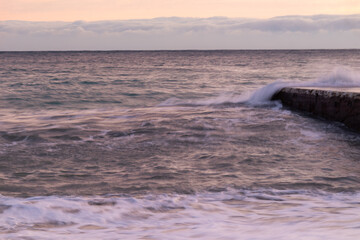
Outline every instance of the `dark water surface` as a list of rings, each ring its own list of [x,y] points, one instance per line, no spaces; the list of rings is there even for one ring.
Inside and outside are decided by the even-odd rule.
[[[7,239],[33,239],[74,239],[121,239],[125,236],[129,239],[190,239],[326,239],[353,239],[360,234],[360,194],[360,135],[337,123],[314,118],[304,113],[290,111],[277,102],[267,101],[274,91],[270,84],[280,79],[296,83],[311,81],[331,86],[360,85],[360,50],[304,50],[300,51],[190,51],[116,52],[0,52],[0,195],[0,233]],[[267,85],[257,93],[253,92]]]

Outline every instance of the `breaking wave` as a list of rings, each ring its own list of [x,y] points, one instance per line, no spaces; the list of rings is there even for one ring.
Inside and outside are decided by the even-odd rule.
[[[141,197],[121,196],[97,197],[60,197],[54,196],[25,198],[0,197],[0,238],[14,239],[118,239],[122,237],[128,239],[239,239],[262,239],[266,240],[275,239],[340,239],[356,239],[359,233],[359,209],[358,194],[337,194],[321,192],[312,192],[301,190],[241,190],[229,189],[223,192],[205,192],[192,195],[146,195]]]
[[[252,92],[236,93],[232,92],[228,93],[223,93],[216,97],[201,99],[188,99],[170,98],[159,104],[158,106],[193,106],[214,105],[244,103],[256,106],[259,105],[267,105],[273,96],[284,87],[332,87],[337,88],[360,87],[360,74],[349,69],[345,68],[336,68],[332,72],[313,81],[307,82],[284,80],[278,80]]]
[[[337,68],[330,73],[317,79],[317,80],[309,82],[293,82],[280,80],[273,83],[267,85],[255,91],[250,97],[247,102],[254,105],[263,104],[271,100],[272,96],[278,92],[285,87],[324,87],[339,88],[356,87],[360,87],[360,74],[345,68]]]

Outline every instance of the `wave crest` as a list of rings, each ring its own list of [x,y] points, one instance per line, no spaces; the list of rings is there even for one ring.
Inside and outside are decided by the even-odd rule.
[[[249,97],[249,93],[238,94],[231,92],[229,93],[223,93],[218,96],[214,97],[198,99],[180,99],[175,97],[171,98],[168,99],[159,104],[158,106],[162,107],[171,106],[204,106],[215,105],[226,104],[241,103],[246,102]]]
[[[167,194],[157,195],[147,195],[139,197],[125,196],[113,196],[105,197],[97,196],[80,197],[52,196],[34,197],[25,199],[0,196],[0,231],[5,239],[81,239],[111,239],[115,238],[138,239],[143,239],[151,236],[155,239],[188,239],[196,237],[196,239],[237,239],[240,235],[245,239],[287,239],[291,238],[300,239],[340,239],[357,239],[359,209],[354,199],[359,199],[359,193],[332,193],[290,189],[286,190],[264,189],[251,190],[237,189],[228,189],[222,192],[203,192],[192,195]],[[303,237],[303,229],[307,229],[307,236]],[[258,227],[262,225],[260,233]]]
[[[356,72],[346,68],[336,68],[330,73],[317,79],[317,80],[309,82],[289,82],[281,80],[271,83],[255,91],[246,102],[253,105],[260,105],[268,103],[275,94],[285,87],[320,87],[341,88],[356,87],[360,87],[360,74]]]
[[[341,67],[335,69],[330,73],[319,78],[314,81],[306,82],[282,80],[278,80],[256,90],[251,92],[237,93],[231,92],[223,93],[216,97],[205,98],[201,99],[188,99],[170,98],[159,104],[158,106],[203,106],[227,104],[238,104],[242,103],[249,104],[253,106],[259,106],[271,104],[270,99],[283,88],[288,87],[330,87],[337,88],[360,87],[360,73]]]

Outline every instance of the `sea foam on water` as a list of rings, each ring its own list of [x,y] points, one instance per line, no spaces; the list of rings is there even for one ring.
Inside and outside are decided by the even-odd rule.
[[[220,193],[211,192],[205,192],[189,195],[168,194],[164,195],[148,195],[140,197],[121,196],[97,197],[36,197],[23,199],[0,196],[0,238],[9,239],[27,238],[34,239],[138,239],[142,238],[167,239],[245,239],[285,240],[290,238],[303,239],[327,239],[331,240],[344,239],[356,239],[359,226],[360,207],[359,194],[331,194],[323,192],[292,190],[241,190],[230,189]]]
[[[61,52],[1,52],[0,67],[0,239],[187,239],[336,240],[356,240],[360,234],[360,196],[359,133],[351,132],[335,123],[309,117],[303,114],[283,109],[279,102],[270,102],[271,97],[282,88],[299,86],[360,87],[358,58],[360,50],[316,50],[280,51],[158,51]]]

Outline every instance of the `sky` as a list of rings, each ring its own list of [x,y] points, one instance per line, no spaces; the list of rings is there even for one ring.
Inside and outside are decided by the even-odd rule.
[[[23,50],[148,50],[171,49],[296,49],[328,48],[360,48],[360,0],[211,0],[53,0],[0,0],[0,51]]]
[[[360,0],[0,0],[0,20],[54,21],[72,21],[81,20],[88,21],[111,20],[144,19],[162,17],[184,17],[205,18],[217,16],[222,16],[232,18],[258,18],[263,19],[277,16],[292,15],[311,15],[324,14],[339,15],[360,14]]]

